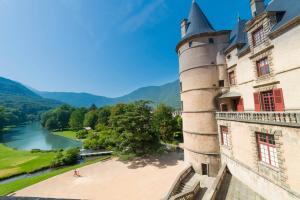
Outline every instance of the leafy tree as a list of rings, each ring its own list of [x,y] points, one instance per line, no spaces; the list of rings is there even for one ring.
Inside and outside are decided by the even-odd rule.
[[[87,137],[88,133],[88,131],[86,130],[80,130],[76,133],[76,137],[79,139],[83,139]]]
[[[73,108],[67,105],[63,105],[61,106],[57,109],[55,110],[54,115],[56,115],[56,118],[58,122],[58,127],[62,130],[67,128],[68,126],[69,120],[73,109],[71,109]]]
[[[70,116],[73,110],[73,108],[68,105],[63,105],[51,110],[43,114],[41,120],[41,125],[50,130],[58,129],[62,130],[68,128],[68,124],[69,122]]]
[[[76,164],[78,159],[79,153],[79,149],[77,148],[72,148],[74,149],[69,149],[65,151],[59,151],[56,155],[53,161],[52,162],[52,167],[58,167],[66,165],[71,165]]]
[[[46,120],[45,124],[45,128],[49,130],[54,130],[58,129],[58,121],[54,118],[56,117],[51,116],[53,117],[50,117],[50,118]]]
[[[164,104],[159,104],[154,111],[153,116],[153,126],[156,132],[158,132],[160,137],[162,141],[167,142],[172,142],[174,139],[174,132],[177,131],[177,122],[173,117],[172,113],[173,109],[171,107],[167,106]]]
[[[109,120],[111,113],[111,107],[105,106],[107,107],[103,107],[98,110],[98,119],[97,123],[100,124],[107,125],[109,124]]]
[[[86,110],[87,109],[81,108],[74,110],[71,115],[69,121],[69,125],[72,130],[79,130],[83,128],[84,114],[85,116]]]
[[[78,159],[79,153],[79,149],[77,148],[72,148],[74,149],[69,149],[65,151],[63,161],[64,159],[64,164],[67,165],[69,165],[76,164],[76,163]]]
[[[5,124],[6,119],[5,114],[5,109],[2,107],[0,107],[0,132],[2,130]]]
[[[148,153],[152,151],[155,146],[159,145],[159,139],[157,135],[153,130],[151,126],[152,126],[151,108],[148,101],[137,101],[137,102],[125,105],[126,104],[121,104],[116,106],[112,109],[112,113],[110,119],[111,126],[113,130],[118,133],[118,144],[116,147],[117,150],[125,153],[134,153],[139,155]]]
[[[90,128],[94,129],[97,123],[98,119],[98,115],[96,110],[91,110],[85,114],[84,121],[84,127],[92,127]]]
[[[97,106],[94,104],[92,104],[89,109],[90,110],[88,111],[97,110]]]

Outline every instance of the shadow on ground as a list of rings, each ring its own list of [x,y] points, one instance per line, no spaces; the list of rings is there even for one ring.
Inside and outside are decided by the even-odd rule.
[[[183,160],[183,152],[181,151],[175,151],[173,152],[168,152],[161,155],[155,156],[150,156],[135,158],[131,160],[125,161],[119,159],[118,161],[123,162],[123,163],[129,165],[127,166],[129,169],[133,169],[142,168],[148,165],[154,166],[161,169],[169,166],[173,166],[178,164],[178,161]]]

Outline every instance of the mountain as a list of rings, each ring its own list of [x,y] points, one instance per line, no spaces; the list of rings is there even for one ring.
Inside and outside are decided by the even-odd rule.
[[[45,99],[23,85],[17,82],[1,77],[0,78],[0,106],[4,107],[9,110],[17,111],[23,115],[28,116],[26,117],[32,119],[37,117],[40,112],[56,107],[62,103],[56,100],[49,99]]]
[[[78,107],[87,107],[93,104],[97,105],[99,107],[107,105],[111,105],[119,103],[126,103],[135,101],[140,100],[149,100],[156,104],[161,103],[165,103],[177,109],[181,108],[180,107],[179,88],[179,80],[160,86],[154,86],[144,87],[136,90],[126,95],[119,97],[115,98],[111,98],[85,93],[58,92],[36,92],[41,96],[50,99],[54,99]]]

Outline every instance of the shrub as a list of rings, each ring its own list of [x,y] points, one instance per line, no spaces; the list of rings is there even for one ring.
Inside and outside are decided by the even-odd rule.
[[[79,139],[85,139],[87,137],[88,133],[88,131],[86,130],[81,130],[76,133],[76,137]]]
[[[64,151],[59,151],[52,162],[51,166],[54,167],[58,167],[66,165],[71,165],[76,164],[79,156],[79,150],[78,148],[75,148]]]

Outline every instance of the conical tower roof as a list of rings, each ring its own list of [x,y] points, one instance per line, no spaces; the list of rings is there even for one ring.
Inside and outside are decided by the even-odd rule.
[[[188,20],[188,26],[186,34],[184,38],[186,38],[193,35],[201,33],[212,32],[216,31],[215,30],[212,26],[203,12],[197,3],[193,0],[191,9]]]

